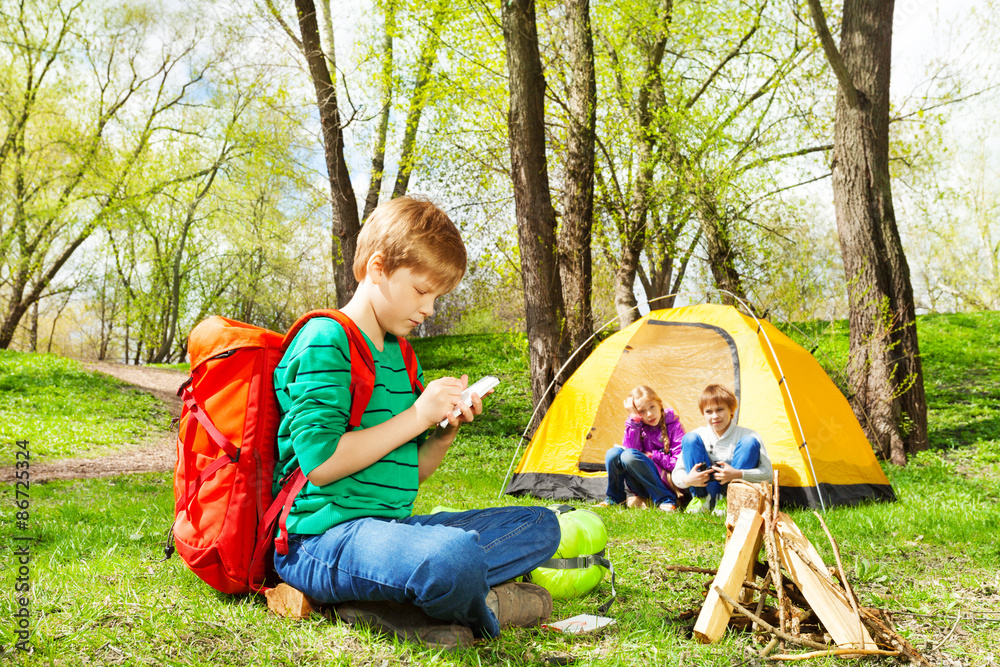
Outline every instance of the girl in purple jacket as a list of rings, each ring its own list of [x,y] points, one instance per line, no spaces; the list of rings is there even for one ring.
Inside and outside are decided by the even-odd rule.
[[[670,512],[677,510],[678,496],[670,481],[670,476],[681,453],[681,441],[684,435],[683,427],[672,409],[664,407],[663,403],[654,390],[647,386],[640,385],[634,388],[625,400],[624,405],[629,414],[626,420],[622,445],[608,449],[605,462],[608,475],[607,499],[598,506],[609,506],[623,503],[626,499],[626,485],[636,496],[651,499],[660,510]]]

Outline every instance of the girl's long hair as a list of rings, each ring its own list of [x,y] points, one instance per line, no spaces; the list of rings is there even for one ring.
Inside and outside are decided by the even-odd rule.
[[[629,394],[634,403],[640,399],[649,399],[654,401],[659,405],[661,412],[660,427],[664,443],[667,443],[668,438],[667,425],[663,401],[651,387],[644,385],[639,385],[632,389]]]

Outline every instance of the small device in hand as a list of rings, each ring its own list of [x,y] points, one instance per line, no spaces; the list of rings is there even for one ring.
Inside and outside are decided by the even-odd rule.
[[[476,394],[481,397],[499,384],[499,379],[493,376],[485,376],[463,391],[459,401],[460,405],[472,406],[472,394]],[[458,417],[461,413],[461,407],[456,407],[452,413],[452,417]],[[448,426],[448,418],[441,421],[439,425],[443,428]]]

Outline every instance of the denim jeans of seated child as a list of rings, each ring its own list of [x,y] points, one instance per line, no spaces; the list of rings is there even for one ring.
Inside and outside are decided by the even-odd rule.
[[[607,499],[609,504],[620,504],[626,500],[625,484],[638,496],[651,498],[656,506],[666,502],[677,505],[677,497],[673,490],[661,480],[655,464],[649,457],[639,451],[620,447],[612,447],[606,454],[605,463],[608,476]]]
[[[715,463],[709,456],[701,436],[694,431],[685,435],[682,440],[682,461],[687,471],[692,471],[698,463],[704,463],[706,468],[711,468]],[[744,470],[758,467],[762,443],[758,438],[751,436],[746,436],[737,442],[730,465],[734,468]],[[718,497],[720,493],[725,494],[727,485],[723,485],[714,479],[710,479],[705,487],[690,486],[690,491],[697,497]]]
[[[413,603],[434,618],[468,625],[477,636],[496,637],[501,629],[484,601],[490,587],[531,571],[554,555],[560,541],[560,527],[554,511],[540,507],[508,507],[413,516],[397,521],[375,518],[362,518],[342,523],[319,535],[290,534],[288,555],[274,554],[277,572],[285,582],[321,603],[383,600]]]

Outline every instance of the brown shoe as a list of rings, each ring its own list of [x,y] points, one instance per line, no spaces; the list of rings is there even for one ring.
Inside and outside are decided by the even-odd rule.
[[[551,596],[546,589],[535,584],[520,582],[507,582],[491,588],[486,597],[486,603],[497,619],[501,627],[531,627],[546,621],[551,616],[553,605]]]
[[[468,627],[454,623],[449,623],[429,616],[419,608],[412,604],[383,601],[357,601],[337,604],[334,608],[337,615],[341,620],[353,626],[364,626],[383,636],[392,636],[404,641],[424,644],[432,648],[452,650],[471,646],[474,638],[472,631]]]

